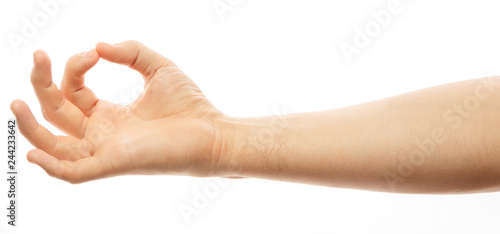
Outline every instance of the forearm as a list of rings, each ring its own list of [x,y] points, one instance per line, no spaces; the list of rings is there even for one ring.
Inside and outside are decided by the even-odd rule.
[[[384,191],[422,193],[444,193],[482,191],[497,191],[500,187],[500,108],[500,79],[474,80],[444,85],[350,107],[327,111],[260,118],[232,119],[227,125],[229,139],[226,143],[225,158],[228,162],[228,173],[232,176],[254,177],[307,183],[339,187]]]

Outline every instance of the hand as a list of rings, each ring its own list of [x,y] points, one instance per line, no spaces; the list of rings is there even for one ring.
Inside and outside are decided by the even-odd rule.
[[[69,136],[56,136],[38,123],[27,105],[19,100],[12,101],[11,108],[17,119],[20,132],[37,148],[28,152],[27,159],[43,168],[51,176],[73,183],[78,183],[101,178],[126,174],[184,174],[198,176],[213,176],[222,170],[221,152],[223,146],[222,142],[221,123],[226,117],[211,104],[200,90],[173,62],[135,41],[129,41],[113,45],[99,42],[95,48],[85,53],[72,56],[67,62],[60,91],[52,81],[50,59],[44,51],[34,52],[34,65],[31,76],[31,81],[40,104],[45,119]],[[122,106],[98,99],[92,91],[84,85],[84,74],[96,64],[100,57],[111,62],[122,64],[140,72],[143,76],[145,84],[144,92],[132,103],[126,106]]]

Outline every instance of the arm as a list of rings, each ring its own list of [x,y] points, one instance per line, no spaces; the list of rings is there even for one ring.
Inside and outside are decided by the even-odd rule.
[[[443,85],[359,105],[328,111],[294,114],[282,116],[246,119],[242,118],[233,119],[227,124],[230,140],[226,147],[230,171],[235,175],[314,184],[328,186],[383,191],[410,193],[450,193],[500,191],[500,78],[486,78]]]
[[[69,135],[56,136],[39,124],[27,105],[19,100],[12,101],[11,108],[18,121],[19,131],[37,148],[28,152],[27,159],[43,168],[49,175],[73,183],[77,183],[126,174],[161,174],[203,176],[254,177],[338,187],[397,192],[422,193],[483,192],[500,190],[500,150],[498,146],[500,130],[498,118],[500,110],[499,77],[468,81],[431,88],[386,99],[336,110],[271,117],[251,118],[234,118],[226,116],[212,105],[197,86],[171,61],[137,42],[128,41],[114,45],[99,43],[96,48],[70,58],[67,63],[60,89],[52,82],[50,58],[42,51],[35,52],[31,81],[46,120]],[[131,104],[123,106],[100,100],[84,83],[85,73],[95,65],[100,58],[130,67],[143,75],[145,86],[143,93]]]

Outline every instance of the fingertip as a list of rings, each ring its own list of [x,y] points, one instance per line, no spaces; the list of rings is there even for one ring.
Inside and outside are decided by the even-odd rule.
[[[81,54],[82,57],[87,59],[91,59],[96,57],[97,53],[96,49],[94,48],[91,49]]]
[[[47,53],[45,51],[38,49],[40,50],[36,50],[33,52],[33,56],[36,60],[37,57],[42,56],[42,54]]]
[[[96,50],[98,54],[102,57],[102,55],[106,55],[108,51],[114,47],[116,46],[105,42],[98,42],[95,47]]]
[[[39,66],[50,65],[50,60],[47,53],[45,51],[41,50],[37,50],[33,52],[34,65]]]
[[[99,48],[113,46],[112,44],[105,42],[98,42],[96,45],[96,49]]]
[[[58,160],[58,159],[42,150],[38,149],[33,149],[28,152],[27,157],[28,161],[37,165],[43,169],[49,176],[59,179],[63,180],[72,184],[76,184],[81,183],[86,181],[86,178],[80,178],[76,172],[74,168],[74,164],[72,162],[62,161]]]
[[[89,50],[88,51],[73,55],[73,56],[68,59],[65,70],[65,78],[69,77],[70,78],[82,76],[90,69],[97,64],[98,61],[100,57],[99,56],[95,48],[93,48]]]
[[[25,111],[27,107],[26,103],[23,102],[23,101],[16,99],[17,100],[13,100],[10,105],[10,108],[15,117],[18,121],[23,121],[23,110],[25,113]]]
[[[27,152],[27,160],[31,163],[35,164],[39,166],[49,175],[53,177],[57,177],[58,161],[58,160],[44,151],[39,149],[33,149]]]
[[[32,114],[28,106],[24,101],[17,99],[11,102],[10,108],[18,120],[22,121],[26,119],[29,119],[32,115]]]
[[[34,64],[33,67],[31,74],[31,83],[34,85],[42,85],[40,86],[45,87],[49,86],[52,82],[51,73],[51,63],[50,59],[47,54],[42,50],[38,50],[33,53]]]
[[[18,122],[18,127],[20,131],[23,135],[27,134],[34,129],[35,129],[38,124],[34,116],[28,106],[24,101],[18,100],[17,99],[11,102],[10,108],[12,111]]]
[[[67,61],[65,71],[64,78],[62,83],[65,84],[69,81],[72,81],[68,83],[78,82],[78,85],[81,81],[73,78],[77,77],[79,78],[82,76],[95,65],[98,61],[100,57],[99,57],[95,48],[88,50],[88,51],[76,54],[70,57]],[[75,88],[82,88],[79,86]],[[63,87],[60,88],[63,89]]]
[[[26,155],[28,162],[35,164],[41,167],[42,167],[45,171],[47,167],[47,163],[51,160],[47,158],[48,154],[43,151],[39,149],[30,149]]]
[[[26,105],[22,100],[16,99],[11,102],[10,107],[11,110],[14,114],[15,115],[21,111],[24,105]]]
[[[28,161],[29,162],[34,164],[38,164],[36,162],[36,156],[37,158],[36,153],[37,155],[36,151],[38,150],[34,149],[32,149],[27,152],[26,157]]]

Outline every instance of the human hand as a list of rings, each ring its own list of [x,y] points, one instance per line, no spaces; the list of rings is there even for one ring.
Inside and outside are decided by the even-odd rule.
[[[101,178],[127,174],[177,174],[199,176],[217,176],[224,166],[221,157],[223,146],[221,123],[228,118],[214,107],[195,84],[171,61],[136,41],[128,41],[113,45],[99,42],[95,48],[83,54],[74,55],[68,60],[60,90],[52,81],[50,59],[44,51],[34,52],[34,65],[31,76],[31,81],[40,104],[45,119],[69,136],[56,136],[38,123],[25,102],[18,100],[12,102],[11,109],[16,117],[20,131],[36,149],[27,152],[27,160],[43,168],[51,176],[73,183],[78,183]],[[145,84],[144,92],[132,103],[126,106],[122,106],[98,99],[92,91],[84,85],[84,74],[96,64],[100,57],[111,62],[122,64],[140,72],[143,76]]]

